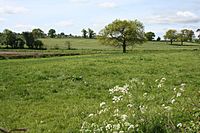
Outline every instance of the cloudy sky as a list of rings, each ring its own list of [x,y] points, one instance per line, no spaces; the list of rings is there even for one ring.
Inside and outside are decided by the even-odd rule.
[[[145,31],[154,31],[157,35],[162,36],[165,31],[172,28],[178,29],[187,28],[195,30],[200,27],[200,0],[0,0],[0,33],[6,28],[10,29],[16,32],[29,31],[34,28],[40,28],[46,32],[51,28],[55,28],[57,32],[64,32],[67,34],[81,34],[81,29],[86,28],[93,28],[97,33],[101,29],[106,25],[116,19],[128,19],[132,20],[137,19],[143,23],[145,27]]]

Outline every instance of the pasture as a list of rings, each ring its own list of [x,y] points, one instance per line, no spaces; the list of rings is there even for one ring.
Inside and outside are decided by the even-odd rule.
[[[200,93],[200,54],[198,44],[190,44],[191,46],[168,45],[164,43],[152,42],[148,42],[143,45],[130,48],[127,54],[122,54],[120,49],[104,46],[97,43],[96,40],[86,40],[82,39],[76,40],[66,40],[71,42],[71,47],[76,50],[66,50],[65,39],[56,39],[48,40],[44,39],[42,40],[50,51],[56,51],[65,53],[71,51],[81,51],[80,49],[87,51],[87,54],[74,56],[55,57],[49,58],[25,59],[0,60],[0,126],[7,129],[20,128],[28,128],[30,133],[42,133],[79,132],[85,121],[101,125],[106,118],[112,118],[106,113],[93,119],[88,120],[88,115],[97,113],[99,108],[99,104],[104,102],[110,106],[114,106],[108,90],[118,85],[123,86],[133,80],[135,85],[130,85],[129,91],[132,95],[132,103],[136,117],[127,119],[135,126],[135,131],[141,131],[145,132],[149,131],[178,132],[182,132],[186,131],[186,126],[188,132],[195,132],[199,131],[198,123],[199,125],[200,103],[199,99]],[[115,105],[121,110],[130,113],[125,104]],[[177,96],[180,92],[179,87],[184,84],[185,89],[181,92],[181,96]],[[158,86],[159,82],[163,78],[167,80],[162,83],[162,87]],[[162,108],[168,107],[173,108],[165,112]],[[141,107],[147,107],[145,111],[141,111]],[[91,126],[87,129],[92,131]],[[99,52],[90,53],[95,50]],[[154,81],[158,79],[158,83]]]

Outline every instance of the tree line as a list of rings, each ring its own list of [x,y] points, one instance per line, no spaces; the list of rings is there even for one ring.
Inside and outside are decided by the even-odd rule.
[[[16,33],[10,30],[6,29],[2,32],[4,33],[0,33],[0,44],[6,46],[6,48],[18,48],[22,49],[25,48],[25,44],[28,48],[33,49],[43,49],[44,43],[43,45],[42,41],[38,40],[38,38],[39,37],[35,36],[34,32],[28,32]]]
[[[195,32],[192,30],[186,29],[182,29],[179,33],[178,31],[174,29],[171,29],[167,31],[164,36],[164,39],[167,40],[167,39],[170,40],[170,43],[173,44],[173,42],[181,42],[181,46],[182,44],[183,46],[184,42],[195,42],[193,41],[198,42],[200,41],[200,34],[198,35],[198,39],[195,39]],[[196,32],[200,32],[200,28],[199,30],[198,28]]]

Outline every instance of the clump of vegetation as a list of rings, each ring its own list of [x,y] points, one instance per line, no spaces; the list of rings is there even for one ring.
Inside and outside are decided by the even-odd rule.
[[[199,124],[200,126],[199,117],[200,119],[197,103],[193,103],[188,97],[186,84],[182,83],[182,84],[175,87],[168,92],[165,85],[166,78],[155,80],[156,84],[151,87],[155,88],[147,88],[144,82],[141,82],[137,79],[133,79],[127,84],[121,87],[117,86],[109,90],[109,93],[112,101],[108,103],[104,102],[100,103],[99,109],[93,113],[89,114],[82,126],[80,131],[84,133],[89,132],[93,133],[94,132],[98,133],[103,132],[114,132],[118,133],[133,132],[153,132],[151,133],[160,132],[198,132],[200,129]],[[142,91],[144,94],[137,95],[138,90]],[[153,101],[157,103],[153,105]]]

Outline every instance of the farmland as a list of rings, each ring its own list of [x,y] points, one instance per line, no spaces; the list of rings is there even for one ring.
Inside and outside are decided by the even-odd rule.
[[[108,90],[118,85],[123,86],[133,80],[143,84],[134,87],[130,87],[129,90],[132,95],[132,102],[136,117],[131,121],[133,125],[137,126],[138,130],[151,131],[184,132],[184,126],[188,127],[187,132],[198,131],[199,118],[200,74],[200,58],[199,45],[193,43],[183,46],[166,44],[163,42],[148,42],[143,45],[139,45],[133,48],[129,48],[128,54],[122,54],[121,49],[98,44],[95,39],[91,40],[77,39],[78,40],[68,39],[42,39],[48,50],[40,51],[29,50],[28,52],[61,53],[81,53],[86,52],[80,55],[72,56],[54,57],[48,58],[0,60],[0,125],[6,129],[21,128],[28,128],[30,133],[65,132],[79,132],[85,120],[89,122],[88,115],[95,114],[99,108],[99,104],[103,102],[111,106],[116,106],[112,104],[112,99]],[[94,118],[95,122],[100,125],[103,120],[109,118],[109,114],[106,114],[99,118]],[[163,113],[161,108],[164,106],[173,108],[170,113]],[[71,46],[75,50],[67,50],[67,47],[64,45],[66,41],[70,41]],[[20,52],[27,52],[28,50],[13,50],[1,49],[1,51]],[[174,95],[179,94],[180,85],[184,85],[184,90],[179,97]],[[154,82],[157,80],[165,79],[166,81],[162,83],[162,87],[156,85],[160,82]],[[118,105],[119,109],[126,112],[126,105]],[[147,107],[141,114],[141,105]],[[144,94],[150,99],[145,99]],[[177,127],[181,122],[182,126]]]

